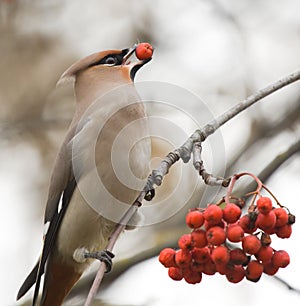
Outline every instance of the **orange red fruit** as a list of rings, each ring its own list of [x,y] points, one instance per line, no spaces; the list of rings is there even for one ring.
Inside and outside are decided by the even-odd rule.
[[[135,53],[137,58],[141,60],[145,60],[151,58],[153,54],[153,47],[148,43],[140,43],[136,48]]]

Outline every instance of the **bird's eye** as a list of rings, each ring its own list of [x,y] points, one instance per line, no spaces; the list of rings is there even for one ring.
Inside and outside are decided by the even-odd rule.
[[[111,66],[116,64],[117,63],[117,59],[113,57],[109,57],[105,60],[105,64],[110,65],[111,65]]]

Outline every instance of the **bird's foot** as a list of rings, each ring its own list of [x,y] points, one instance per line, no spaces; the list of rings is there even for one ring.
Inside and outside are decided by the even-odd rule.
[[[107,273],[111,271],[112,265],[112,257],[113,259],[115,255],[112,252],[108,250],[102,250],[104,251],[90,252],[85,252],[84,257],[86,258],[90,258],[97,259],[106,264],[106,269],[105,273]]]

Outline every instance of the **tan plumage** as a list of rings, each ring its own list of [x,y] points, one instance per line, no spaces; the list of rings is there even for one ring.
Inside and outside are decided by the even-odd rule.
[[[108,220],[107,215],[118,200],[129,204],[133,202],[138,193],[138,189],[130,187],[136,182],[129,182],[129,188],[120,182],[111,164],[111,153],[115,139],[122,130],[130,123],[137,122],[137,127],[127,138],[120,141],[127,145],[130,141],[147,134],[147,124],[143,105],[134,87],[132,79],[137,70],[151,59],[132,64],[127,64],[127,58],[134,52],[135,48],[120,50],[109,50],[93,54],[79,61],[70,67],[62,76],[59,83],[73,79],[75,80],[75,94],[77,102],[75,114],[56,160],[51,179],[47,204],[45,214],[45,224],[49,225],[45,238],[43,251],[39,263],[24,282],[18,294],[18,298],[24,295],[36,281],[36,287],[33,302],[35,306],[41,276],[45,270],[44,283],[41,306],[57,306],[62,304],[65,297],[91,261],[82,257],[84,251],[90,252],[103,250],[115,226],[116,219]],[[132,146],[129,158],[118,152],[118,159],[121,163],[119,171],[125,170],[128,163],[136,176],[143,179],[147,176],[151,150],[150,140],[146,138]],[[98,176],[105,187],[112,195],[110,203],[104,203],[101,193],[97,194],[98,186],[94,179],[93,164],[88,163],[92,156]],[[94,193],[99,209],[103,210],[103,217],[91,206],[88,197]],[[116,218],[123,213],[117,211]],[[95,149],[92,145],[95,140]],[[87,193],[82,193],[83,188]]]

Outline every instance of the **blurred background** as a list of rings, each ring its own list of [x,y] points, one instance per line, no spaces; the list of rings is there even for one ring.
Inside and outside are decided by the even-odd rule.
[[[85,1],[72,0],[0,0],[0,200],[1,206],[0,305],[26,305],[31,297],[30,293],[17,304],[15,298],[20,285],[36,261],[42,245],[43,215],[50,173],[56,153],[63,138],[74,110],[74,99],[71,85],[55,88],[55,84],[65,69],[76,60],[96,51],[114,48],[126,48],[138,41],[147,41],[155,47],[154,59],[137,74],[137,81],[160,81],[177,85],[195,93],[206,103],[213,114],[218,115],[257,90],[300,68],[300,2],[296,0],[277,1],[267,0],[192,0],[180,1],[144,0]],[[166,269],[157,262],[157,255],[163,247],[175,246],[179,235],[189,230],[184,226],[184,216],[189,206],[196,206],[200,203],[203,185],[202,181],[184,209],[167,221],[125,233],[116,246],[116,263],[113,273],[107,277],[95,305],[193,305],[198,302],[228,305],[259,305],[299,304],[300,298],[299,291],[289,289],[281,282],[266,275],[256,284],[245,281],[236,285],[228,283],[224,277],[204,277],[201,284],[193,286],[183,282],[176,283],[168,278]],[[300,185],[300,84],[296,83],[275,93],[232,120],[221,129],[228,175],[245,170],[260,175],[282,203],[298,216],[300,211],[298,190]],[[299,289],[300,264],[299,260],[300,226],[297,222],[293,228],[292,239],[274,242],[275,246],[287,250],[291,256],[291,264],[277,274],[294,288]],[[96,265],[91,269],[70,296],[66,305],[82,305]],[[161,156],[167,153],[162,150],[156,153]],[[194,112],[202,112],[196,104]]]

